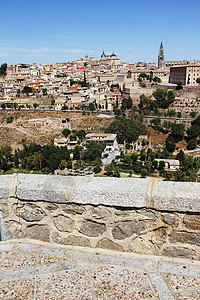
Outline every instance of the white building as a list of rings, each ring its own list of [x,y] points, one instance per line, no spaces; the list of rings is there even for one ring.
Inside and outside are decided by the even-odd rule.
[[[85,136],[86,144],[92,141],[96,141],[94,142],[105,144],[106,148],[105,147],[105,151],[113,152],[112,151],[118,150],[117,136],[116,134],[104,133],[90,133]]]

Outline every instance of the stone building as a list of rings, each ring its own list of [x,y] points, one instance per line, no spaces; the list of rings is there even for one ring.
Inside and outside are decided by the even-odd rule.
[[[194,65],[181,66],[171,67],[170,70],[170,83],[172,83],[176,84],[180,81],[182,85],[194,85],[192,86],[198,85],[196,81],[200,76],[200,64],[198,64]]]

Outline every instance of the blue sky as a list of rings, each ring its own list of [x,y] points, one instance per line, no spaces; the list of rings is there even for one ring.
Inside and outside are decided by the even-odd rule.
[[[103,49],[105,50],[106,54],[110,54],[114,51],[122,61],[133,62],[142,61],[153,62],[157,61],[158,49],[162,37],[166,60],[200,59],[200,0],[185,1],[175,0],[162,1],[152,0],[134,1],[136,0],[101,0],[103,1],[87,0],[83,1],[63,0],[52,1],[42,0],[27,1],[23,0],[0,0],[0,6],[1,15],[0,22],[0,63],[34,63],[41,64],[66,61],[70,61],[82,57],[87,53],[99,58]]]

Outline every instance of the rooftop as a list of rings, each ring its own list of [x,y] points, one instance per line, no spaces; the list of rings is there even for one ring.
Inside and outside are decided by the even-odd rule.
[[[0,299],[7,299],[105,299],[160,299],[164,300],[177,299],[200,299],[200,262],[183,259],[179,259],[154,256],[141,255],[130,253],[121,253],[109,250],[99,249],[93,249],[52,244],[34,240],[26,239],[22,240],[12,240],[0,243],[0,253],[1,257],[0,264]]]

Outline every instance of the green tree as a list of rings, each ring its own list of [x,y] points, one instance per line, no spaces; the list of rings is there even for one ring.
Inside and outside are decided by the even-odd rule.
[[[62,134],[63,134],[65,138],[67,138],[71,132],[69,129],[65,128],[62,132]]]
[[[120,144],[124,143],[124,141],[128,143],[131,143],[136,141],[140,134],[141,135],[146,134],[146,128],[141,122],[128,119],[124,117],[117,117],[107,128],[104,132],[117,134],[117,139]]]
[[[175,100],[175,94],[174,92],[170,90],[168,91],[164,89],[158,88],[157,90],[153,92],[153,95],[156,100],[156,104],[157,103],[159,108],[164,108],[162,109],[168,108],[171,103]]]
[[[8,116],[6,120],[7,124],[12,123],[14,119],[13,116],[9,116],[9,118]]]
[[[30,92],[31,94],[32,92],[32,88],[28,86],[25,86],[22,91],[22,93],[26,93],[28,96]]]
[[[183,89],[182,83],[180,82],[178,82],[176,88],[176,90],[179,90]]]
[[[198,125],[192,125],[191,127],[187,129],[187,134],[189,139],[197,139],[198,137],[199,135],[200,137],[200,126]]]
[[[185,125],[181,123],[179,124],[173,123],[171,128],[171,132],[170,136],[172,136],[173,137],[175,142],[177,142],[181,141],[184,137],[185,129]]]
[[[35,109],[40,105],[38,103],[33,103],[33,108]]]
[[[190,116],[193,118],[197,117],[196,116],[196,112],[195,111],[191,111],[193,112],[190,112]]]
[[[196,81],[200,86],[200,77],[196,79]]]
[[[127,99],[125,97],[122,101],[121,110],[123,111],[127,109],[130,109],[132,106],[133,101],[132,100],[129,96]]]
[[[83,150],[83,147],[78,145],[76,145],[73,150],[73,156],[74,160],[80,160],[81,158],[81,154]]]
[[[162,82],[161,78],[160,78],[156,76],[153,78],[153,82],[161,83]]]
[[[46,95],[47,95],[47,89],[45,88],[42,89],[43,96]]]
[[[176,115],[176,111],[174,110],[168,110],[168,113],[169,117],[175,117]]]
[[[13,164],[13,160],[12,149],[10,146],[0,146],[0,169],[4,171],[7,171],[12,168]]]
[[[7,65],[8,64],[5,63],[1,64],[0,69],[0,76],[5,76],[7,73]]]
[[[95,161],[96,158],[100,158],[104,149],[105,149],[105,145],[104,144],[100,144],[93,141],[92,141],[87,145],[87,149],[84,151],[83,155],[83,159],[87,161]]]
[[[76,137],[77,135],[79,139],[82,140],[83,140],[84,137],[85,139],[86,134],[85,130],[80,130],[76,132]]]
[[[175,150],[176,146],[174,138],[171,136],[169,136],[165,141],[165,146],[168,152],[173,153]]]
[[[93,103],[89,103],[89,110],[91,111],[95,111],[96,109]]]
[[[196,140],[192,139],[188,141],[187,149],[189,150],[193,150],[196,149]]]
[[[165,166],[165,162],[163,161],[159,161],[159,170],[162,170],[160,171],[164,170]]]
[[[1,107],[4,111],[6,106],[5,104],[6,103],[2,103],[1,106]]]
[[[181,118],[182,114],[181,112],[178,112],[177,115],[178,118]]]
[[[153,124],[155,129],[158,130],[160,130],[161,123],[161,119],[159,118],[154,118],[151,122],[151,124]]]
[[[179,153],[177,154],[176,159],[180,161],[181,164],[184,160],[185,162],[185,155],[182,149],[181,149]]]

